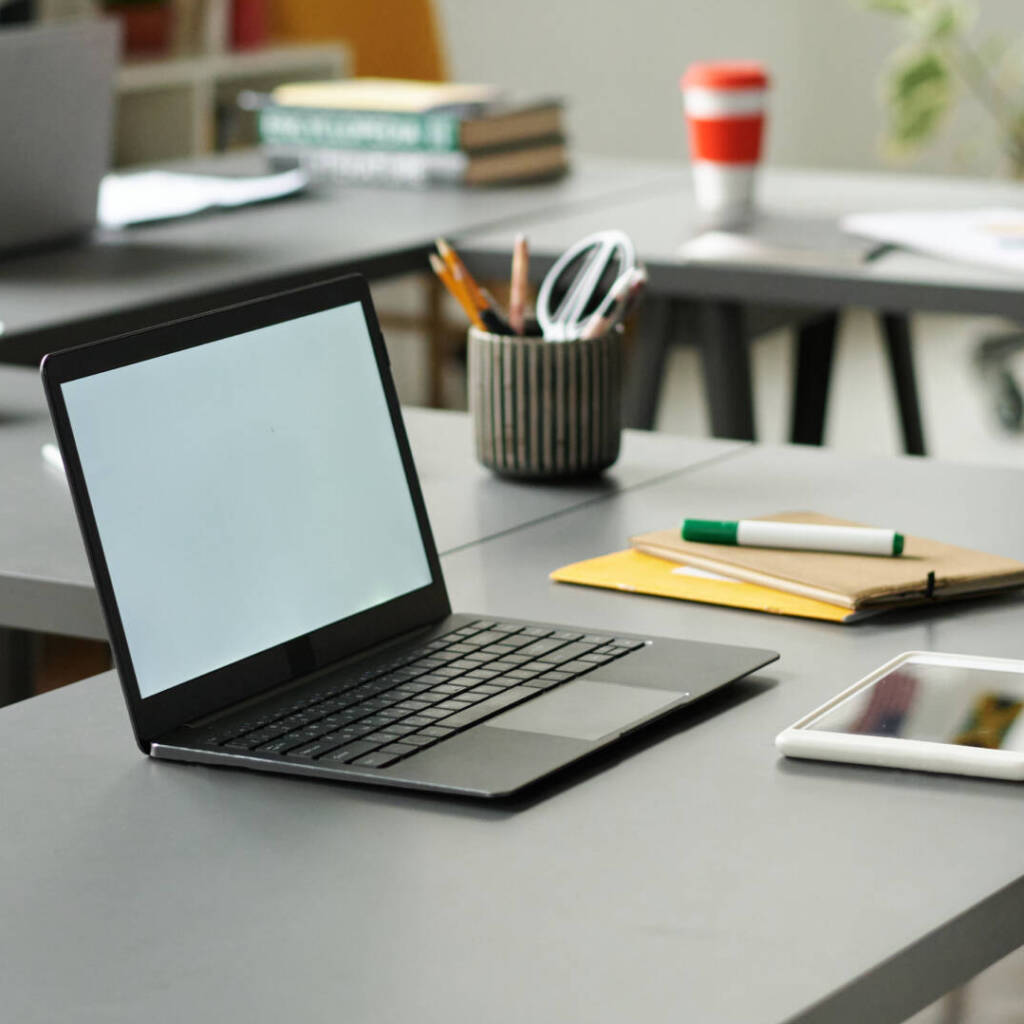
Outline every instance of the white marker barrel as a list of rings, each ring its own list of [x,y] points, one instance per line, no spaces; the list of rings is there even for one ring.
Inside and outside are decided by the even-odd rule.
[[[740,520],[737,525],[737,543],[744,546],[780,548],[888,556],[902,552],[902,536],[891,530],[753,520]]]

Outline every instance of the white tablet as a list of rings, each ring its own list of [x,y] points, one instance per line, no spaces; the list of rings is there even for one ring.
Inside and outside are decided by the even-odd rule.
[[[1024,661],[921,652],[903,653],[778,734],[776,747],[787,756],[1018,780],[1024,778]]]

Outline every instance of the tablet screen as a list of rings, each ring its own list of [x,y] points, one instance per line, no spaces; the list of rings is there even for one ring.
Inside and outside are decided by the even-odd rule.
[[[805,728],[816,731],[899,738],[993,749],[1024,751],[1024,672],[984,667],[978,665],[943,663],[910,659],[810,722]]]

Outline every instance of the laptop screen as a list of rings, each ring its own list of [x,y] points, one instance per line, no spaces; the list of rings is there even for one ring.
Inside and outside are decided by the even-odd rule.
[[[142,698],[149,696],[430,584],[431,573],[362,306],[356,302],[62,383],[61,388]]]

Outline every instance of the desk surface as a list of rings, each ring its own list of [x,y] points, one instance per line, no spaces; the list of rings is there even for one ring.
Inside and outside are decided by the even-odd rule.
[[[618,227],[630,235],[649,271],[651,291],[663,296],[713,298],[796,306],[865,306],[889,310],[930,310],[1024,317],[1024,298],[1018,274],[958,264],[908,253],[893,252],[865,264],[862,257],[876,246],[840,232],[839,218],[846,213],[903,210],[942,210],[996,206],[1019,206],[1024,198],[1024,186],[1012,183],[893,174],[810,171],[765,168],[759,183],[759,216],[752,233],[769,252],[726,262],[685,259],[680,248],[699,231],[688,174],[677,169],[675,187],[609,200],[598,206],[475,234],[463,240],[460,250],[480,273],[504,272],[515,231],[528,232],[533,273],[540,276],[574,240],[600,229]]]
[[[41,445],[54,438],[37,371],[8,367],[0,369],[0,459],[7,485],[0,520],[0,626],[105,639],[106,633],[63,473],[41,459]],[[626,431],[621,461],[599,480],[544,485],[503,482],[476,462],[464,414],[406,408],[405,417],[438,548],[442,553],[556,514],[623,489],[643,485],[696,463],[737,449],[741,443],[726,441],[709,443],[682,438],[668,446],[645,432]]]
[[[36,364],[45,352],[278,290],[357,270],[372,278],[427,269],[425,254],[437,235],[454,237],[483,227],[558,214],[636,191],[671,186],[674,164],[590,157],[576,159],[572,173],[559,181],[523,186],[480,189],[433,188],[418,190],[325,186],[293,199],[116,232],[101,232],[88,244],[0,261],[0,362]],[[231,173],[256,173],[262,165],[256,153],[186,162],[184,169]]]
[[[774,647],[783,660],[623,747],[525,801],[501,806],[148,761],[135,750],[112,673],[0,711],[0,772],[5,780],[0,855],[0,917],[19,926],[2,929],[6,1014],[24,1024],[71,1018],[80,1024],[257,1019],[479,1021],[643,1022],[894,1024],[1024,941],[1024,823],[1016,784],[779,760],[771,744],[776,731],[899,650],[920,648],[1020,657],[1024,597],[1014,596],[906,612],[845,627],[552,584],[545,574],[562,562],[619,547],[630,532],[673,521],[681,514],[742,515],[801,505],[1024,557],[1016,509],[1024,502],[1024,475],[913,460],[852,459],[807,449],[741,448],[684,472],[450,553],[442,560],[456,606],[484,612],[552,616],[569,623]],[[648,441],[669,450],[679,439],[656,435]]]
[[[618,944],[629,946],[631,962],[645,964],[649,1012],[633,1019],[670,1020],[666,1006],[682,1007],[679,1018],[698,1021],[898,1021],[1024,941],[1024,823],[1018,813],[1024,792],[1016,786],[943,776],[781,761],[771,743],[777,732],[900,651],[929,650],[1023,658],[1024,594],[892,614],[845,627],[539,582],[552,567],[621,547],[629,533],[672,524],[682,515],[732,518],[794,508],[813,509],[1024,559],[1024,538],[1016,511],[1024,499],[1024,473],[919,460],[851,458],[811,449],[751,447],[722,461],[553,522],[452,555],[444,561],[454,605],[621,629],[645,630],[774,648],[782,659],[714,706],[705,721],[663,730],[662,739],[599,778],[563,795],[563,827],[575,845],[551,867],[556,876],[585,847],[578,897],[595,893],[602,870],[617,895],[604,911],[576,909],[570,939],[586,944],[596,977],[614,970]]]

